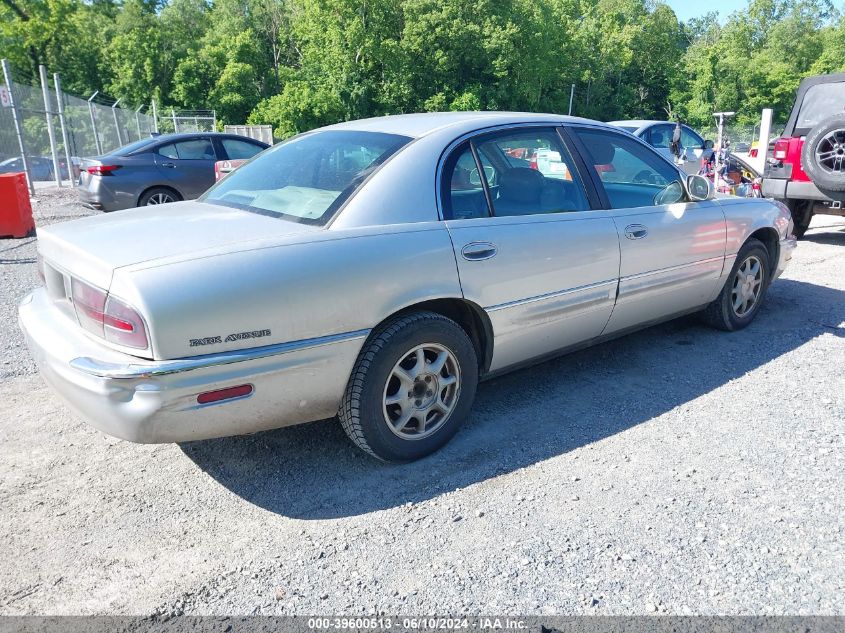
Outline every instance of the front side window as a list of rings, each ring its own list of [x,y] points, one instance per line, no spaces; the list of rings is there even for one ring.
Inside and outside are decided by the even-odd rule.
[[[681,134],[681,143],[682,147],[692,149],[703,149],[704,140],[697,134],[687,127],[682,127]]]
[[[236,139],[224,138],[220,140],[228,158],[232,160],[245,159],[251,158],[264,149],[260,146],[249,142]]]
[[[207,202],[251,211],[292,221],[318,225],[324,225],[339,208],[375,169],[410,141],[408,137],[383,133],[342,130],[326,130],[300,135],[275,146],[254,160],[234,171],[207,192],[200,199]]]
[[[610,131],[577,128],[576,133],[586,148],[585,159],[597,174],[609,199],[612,209],[641,207],[674,203],[685,199],[685,191],[678,172],[672,165],[632,138]]]

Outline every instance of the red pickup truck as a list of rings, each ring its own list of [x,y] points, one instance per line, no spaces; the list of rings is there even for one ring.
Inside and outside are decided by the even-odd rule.
[[[845,216],[845,72],[807,78],[801,81],[791,113],[781,138],[777,139],[768,155],[762,186],[763,196],[780,200],[789,207],[793,217],[795,235],[802,238],[814,214],[827,214]]]

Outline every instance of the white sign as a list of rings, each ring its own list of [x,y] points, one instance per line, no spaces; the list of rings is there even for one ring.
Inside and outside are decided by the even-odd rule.
[[[0,88],[0,106],[5,107],[11,107],[12,105],[11,97],[7,88],[4,84]]]

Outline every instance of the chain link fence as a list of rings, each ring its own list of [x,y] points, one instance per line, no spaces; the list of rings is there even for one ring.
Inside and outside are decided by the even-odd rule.
[[[154,117],[155,104],[143,105],[134,109],[125,106],[119,101],[112,103],[98,92],[86,99],[62,91],[58,75],[53,75],[53,81],[46,80],[46,71],[42,70],[42,80],[15,76],[4,59],[4,71],[0,76],[0,173],[27,171],[31,189],[34,193],[34,182],[47,181],[75,183],[83,157],[102,155],[129,143],[148,137],[155,133],[216,131],[216,117],[213,111],[178,111],[160,112]]]

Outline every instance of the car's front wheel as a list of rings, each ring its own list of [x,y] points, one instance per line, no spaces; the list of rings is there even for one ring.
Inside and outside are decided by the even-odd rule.
[[[703,312],[704,319],[711,325],[720,329],[731,331],[744,328],[753,320],[761,306],[770,281],[769,255],[765,246],[759,241],[752,238],[747,241],[740,250],[730,274],[719,296]]]
[[[381,327],[365,345],[358,357],[339,411],[339,417],[345,431],[357,446],[379,459],[390,462],[408,462],[425,456],[444,446],[456,433],[470,410],[478,383],[478,364],[474,347],[466,333],[458,324],[442,315],[430,312],[419,312],[397,317]]]

